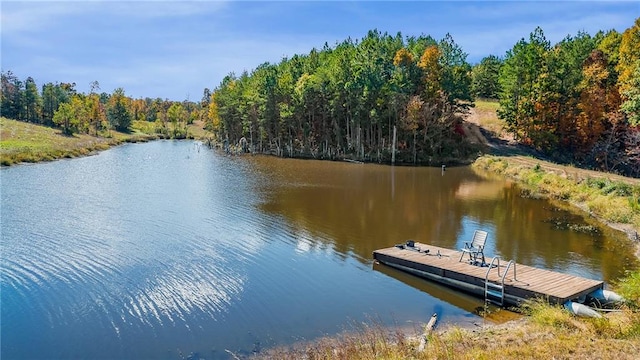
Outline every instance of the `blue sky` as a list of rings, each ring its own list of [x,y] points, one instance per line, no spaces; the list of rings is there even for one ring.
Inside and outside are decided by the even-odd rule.
[[[330,46],[347,38],[360,39],[371,29],[407,36],[425,34],[440,40],[448,32],[468,55],[468,61],[474,63],[491,54],[502,56],[521,38],[526,37],[539,25],[553,44],[582,30],[594,35],[598,30],[616,29],[621,32],[632,26],[635,18],[640,17],[640,2],[550,1],[541,2],[527,1],[433,1],[397,2],[367,1],[349,2],[327,1],[241,1],[49,1],[43,2],[2,0],[0,4],[1,18],[1,66],[3,71],[10,70],[22,80],[31,75],[40,87],[47,82],[75,82],[79,91],[88,92],[90,83],[97,79],[102,91],[109,92],[120,86],[132,97],[157,97],[175,100],[201,100],[204,87],[215,88],[227,73],[252,69],[264,62],[275,62],[298,53],[308,53],[312,47],[321,48],[326,41]]]

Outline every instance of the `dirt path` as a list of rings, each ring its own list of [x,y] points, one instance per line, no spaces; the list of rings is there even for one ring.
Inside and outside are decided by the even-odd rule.
[[[519,164],[533,167],[538,165],[544,170],[548,172],[553,172],[565,177],[570,177],[579,181],[588,178],[602,178],[634,185],[640,185],[640,179],[627,177],[603,172],[577,168],[572,166],[557,164],[550,161],[542,154],[532,149],[520,145],[515,142],[512,136],[503,131],[500,126],[496,126],[497,118],[495,114],[489,114],[485,111],[481,116],[476,109],[472,108],[463,125],[466,134],[472,143],[483,145],[488,153],[492,155],[508,157],[509,161]],[[490,126],[486,126],[489,122]]]

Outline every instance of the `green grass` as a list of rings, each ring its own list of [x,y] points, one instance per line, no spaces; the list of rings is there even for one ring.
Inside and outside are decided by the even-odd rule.
[[[499,107],[499,102],[494,100],[480,99],[476,99],[475,103],[475,107],[477,110],[486,111],[497,111]]]
[[[134,132],[138,132],[144,134],[148,134],[150,135],[155,133],[155,124],[154,122],[142,121],[133,121],[131,125],[131,129],[132,128]]]
[[[633,308],[640,309],[640,270],[635,272],[630,272],[625,278],[621,280],[615,285],[616,291],[628,301],[628,305]]]
[[[103,131],[96,136],[85,134],[75,134],[71,136],[64,135],[60,129],[52,128],[4,118],[0,118],[0,165],[5,166],[23,162],[32,162],[49,161],[57,159],[84,156],[96,151],[101,151],[124,142],[144,142],[160,138],[169,138],[167,134],[158,134],[155,123],[143,121],[133,121],[130,134],[109,130]],[[187,138],[193,138],[206,139],[212,135],[203,129],[200,122],[188,126]]]

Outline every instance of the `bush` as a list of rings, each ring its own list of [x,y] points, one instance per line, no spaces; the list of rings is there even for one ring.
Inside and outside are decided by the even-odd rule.
[[[640,310],[640,270],[636,271],[627,273],[626,277],[620,280],[615,286],[616,290],[620,295],[626,299],[629,306]]]

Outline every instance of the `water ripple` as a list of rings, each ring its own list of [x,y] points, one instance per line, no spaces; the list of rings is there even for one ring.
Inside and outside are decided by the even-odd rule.
[[[286,343],[292,339],[309,338],[341,330],[346,318],[362,319],[363,312],[392,309],[403,317],[397,320],[431,315],[428,295],[371,271],[365,258],[379,241],[363,235],[366,223],[328,221],[362,211],[359,206],[336,209],[344,203],[361,204],[357,190],[346,199],[335,187],[334,179],[342,181],[347,165],[337,163],[338,178],[320,168],[310,175],[299,169],[315,168],[314,162],[278,161],[275,166],[258,164],[260,157],[222,157],[210,151],[194,151],[194,143],[162,141],[122,146],[94,157],[2,170],[2,258],[0,262],[2,358],[176,358],[194,351],[206,358],[220,358],[220,348],[249,354],[255,344]],[[406,309],[406,303],[426,304],[418,308]],[[316,176],[323,178],[321,186],[314,186]],[[360,189],[360,174],[352,186]],[[303,195],[310,191],[314,196],[308,199]],[[407,215],[417,211],[410,206]],[[405,193],[407,201],[415,196]]]

